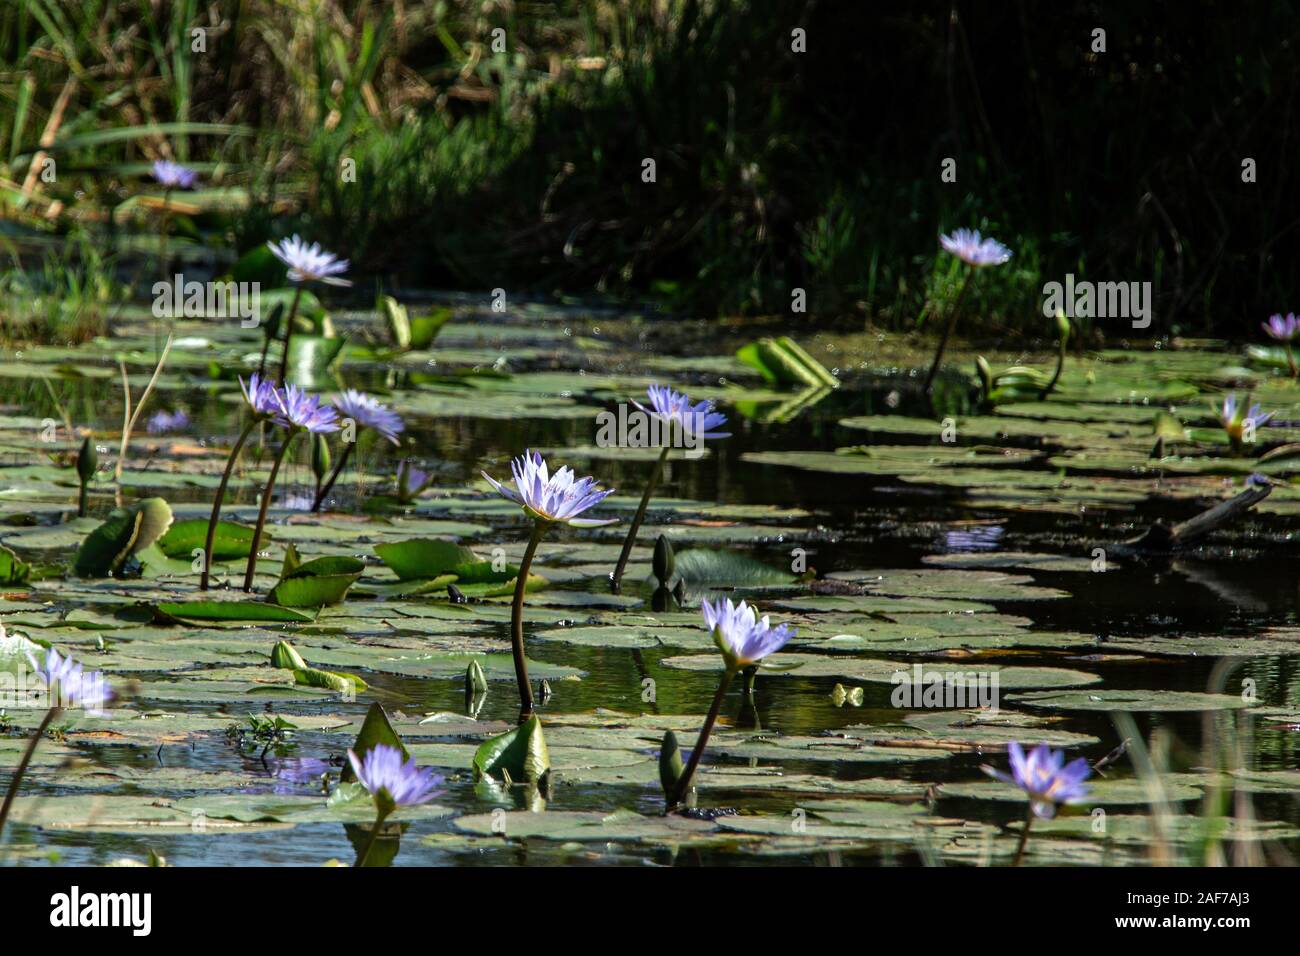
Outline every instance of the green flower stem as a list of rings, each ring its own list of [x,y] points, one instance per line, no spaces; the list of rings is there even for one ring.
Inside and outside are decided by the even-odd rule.
[[[279,379],[282,385],[287,384],[287,367],[289,359],[290,347],[293,325],[299,305],[303,289],[303,283],[297,283],[295,294],[287,319],[285,327],[284,346],[279,375]]]
[[[49,709],[36,731],[29,741],[23,756],[13,775],[10,785],[0,809],[0,835],[3,835],[4,828],[10,809],[19,789],[21,781],[39,743],[55,718],[61,711],[61,707],[55,706]]]
[[[169,274],[167,250],[171,216],[170,203],[171,187],[166,187],[164,194],[164,200],[162,217],[159,255],[162,277],[165,282],[171,278]]]
[[[1300,368],[1298,368],[1293,352],[1292,343],[1288,341],[1284,343],[1287,360],[1292,377],[1300,376]]]
[[[1031,800],[1027,813],[1026,818],[1012,866],[1020,866],[1026,848],[1031,826],[1034,820],[1033,804]]]
[[[381,829],[388,815],[386,812],[379,811],[374,825],[364,850],[355,863],[353,868],[360,868],[365,866],[374,847]]]
[[[671,798],[668,802],[668,809],[671,810],[681,805],[689,791],[693,778],[721,709],[729,685],[735,673],[734,667],[727,666],[719,683],[716,693],[696,744],[689,761],[675,787]]]
[[[88,506],[88,481],[82,478],[80,485],[78,511],[78,517],[86,517]]]
[[[547,524],[540,521],[535,521],[533,530],[519,567],[512,606],[511,629],[512,651],[521,704],[519,724],[523,724],[533,715],[534,705],[533,694],[528,674],[525,652],[523,625],[523,608],[529,570],[537,548],[547,528]]]
[[[1063,340],[1058,353],[1058,359],[1055,371],[1052,378],[1043,389],[1039,392],[1039,400],[1043,401],[1053,392],[1063,372],[1064,363],[1066,358],[1067,345]]]
[[[975,267],[971,266],[968,271],[966,279],[961,288],[956,301],[949,315],[949,319],[936,351],[932,365],[927,375],[924,385],[924,390],[929,391],[940,366],[947,343],[956,325],[964,299],[975,274]]]
[[[257,563],[260,539],[266,520],[269,505],[279,470],[289,448],[298,434],[298,429],[288,431],[281,447],[274,460],[263,494],[249,556],[243,588],[246,593],[251,591]]]
[[[203,552],[203,567],[200,583],[200,590],[207,590],[209,585],[210,571],[216,531],[228,483],[243,446],[249,437],[259,419],[253,418],[244,428],[232,449],[215,496]],[[256,549],[256,540],[252,545]]]
[[[642,523],[652,495],[662,474],[665,462],[670,448],[665,446],[659,456],[648,480],[639,505],[628,531],[617,563],[611,579],[611,589],[617,593],[621,587],[621,581],[640,527]]]
[[[171,187],[166,187],[164,194],[164,199],[160,233],[160,242],[159,253],[161,278],[165,282],[170,282],[171,278],[168,257],[168,235],[170,230],[171,220],[170,201]],[[155,323],[155,351],[160,351],[160,331],[161,323]]]
[[[266,362],[271,337],[268,331],[264,336],[264,340],[261,352],[258,370],[257,374],[260,378],[264,377]]]
[[[312,512],[319,512],[325,498],[331,490],[342,471],[356,442],[348,442],[345,446],[337,464],[329,476],[327,481],[318,490],[312,506]]]

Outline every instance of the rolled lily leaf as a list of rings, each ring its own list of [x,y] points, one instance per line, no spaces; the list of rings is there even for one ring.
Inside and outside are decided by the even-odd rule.
[[[659,535],[655,546],[652,566],[654,575],[661,585],[667,585],[674,573],[675,557],[671,543],[665,535]]]
[[[676,572],[689,588],[696,590],[718,587],[764,587],[790,585],[797,582],[798,577],[791,572],[770,567],[749,556],[718,549],[695,548],[676,553],[674,563]]]
[[[408,311],[397,299],[388,295],[382,295],[379,300],[377,308],[381,315],[388,329],[394,347],[400,350],[408,350],[411,346],[412,331]]]
[[[74,558],[74,572],[81,577],[104,577],[118,570],[132,554],[152,545],[168,531],[174,519],[171,509],[164,499],[155,497],[144,500],[129,508],[119,508],[111,512],[107,520],[86,537]]]
[[[25,583],[29,579],[31,572],[31,566],[22,560],[9,548],[0,545],[0,584],[9,585],[16,585]]]
[[[307,662],[293,646],[286,641],[279,641],[273,648],[270,659],[273,667],[292,670],[308,668]]]
[[[833,388],[838,387],[839,382],[832,373],[789,337],[783,336],[778,338],[765,337],[738,350],[736,354],[740,361],[756,370],[769,385],[828,387]]]
[[[489,739],[480,746],[473,758],[473,768],[477,777],[483,777],[508,775],[512,781],[538,781],[550,768],[550,759],[539,718],[535,714],[522,725],[502,735]]]
[[[325,671],[317,668],[307,667],[294,669],[295,682],[300,685],[335,691],[350,696],[360,693],[368,689],[368,685],[358,676],[344,672]]]
[[[478,659],[473,659],[468,666],[466,676],[466,693],[479,694],[485,693],[488,688],[488,682],[482,666]]]
[[[667,730],[661,744],[659,763],[659,773],[662,788],[666,797],[671,797],[682,774],[684,769],[680,748],[675,733],[671,730]]]

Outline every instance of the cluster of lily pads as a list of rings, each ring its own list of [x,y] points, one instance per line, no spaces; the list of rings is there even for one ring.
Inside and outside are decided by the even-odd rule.
[[[541,453],[529,450],[512,462],[512,481],[503,483],[484,471],[486,481],[527,516],[533,526],[521,561],[512,573],[511,649],[520,699],[519,728],[485,742],[475,754],[474,768],[486,775],[495,770],[510,784],[512,769],[532,776],[534,785],[545,779],[549,761],[529,677],[524,636],[524,605],[533,558],[546,533],[553,527],[600,528],[617,520],[586,517],[612,493],[590,477],[579,478],[568,466],[553,470]],[[200,588],[207,591],[225,489],[241,450],[256,425],[282,428],[282,443],[263,488],[256,524],[248,540],[244,590],[250,592],[277,473],[290,443],[300,432],[316,436],[337,432],[342,418],[371,429],[395,444],[405,426],[401,418],[366,394],[348,390],[335,397],[333,405],[293,385],[279,385],[255,373],[239,384],[250,417],[229,455],[205,530]],[[695,745],[684,760],[672,730],[665,734],[660,753],[660,776],[667,813],[688,812],[694,779],[731,683],[738,674],[752,670],[798,635],[794,626],[774,623],[748,602],[722,598],[700,602],[704,626],[721,654],[724,668]],[[385,821],[399,808],[419,806],[437,798],[442,778],[411,759],[377,706],[372,709],[373,722],[387,731],[378,738],[364,730],[348,756],[352,778],[373,800],[375,820],[357,863],[367,866]],[[101,673],[92,673],[50,648],[42,664],[33,653],[30,661],[48,688],[52,703],[13,776],[0,818],[2,826],[38,741],[57,715],[70,706],[97,712],[115,696]],[[1063,768],[1060,752],[1049,752],[1045,744],[1026,757],[1013,740],[1011,781],[1029,795],[1034,815],[1050,817],[1057,805],[1081,801],[1087,794],[1082,782],[1089,769],[1085,760]],[[693,404],[685,395],[653,384],[641,411],[702,440],[722,438],[726,420],[709,400]],[[272,664],[292,671],[304,684],[355,693],[366,688],[358,677],[313,668],[291,644],[281,640],[271,652]],[[669,447],[660,452],[610,578],[616,593]],[[674,576],[673,551],[662,537],[656,548],[654,568],[662,589]],[[163,612],[179,620],[193,620],[213,611],[211,603],[181,604],[168,605]],[[430,556],[428,548],[379,551],[398,568]],[[291,567],[286,557],[286,574],[270,595],[274,600],[306,568],[330,558]],[[318,488],[312,510],[318,509],[347,457],[346,448],[338,466]],[[485,685],[482,669],[472,663],[466,685],[473,691]],[[146,510],[141,511],[130,548],[137,545]],[[343,599],[346,588],[323,600],[323,604]],[[1023,855],[1027,824],[1016,859]],[[332,577],[321,564],[321,579]],[[283,732],[279,723],[268,734]]]

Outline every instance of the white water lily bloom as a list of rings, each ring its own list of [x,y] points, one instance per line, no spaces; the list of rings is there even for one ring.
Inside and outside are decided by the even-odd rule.
[[[278,243],[268,242],[268,246],[274,255],[288,267],[288,278],[293,282],[318,281],[337,286],[350,286],[352,282],[338,277],[339,273],[345,272],[349,266],[349,261],[340,259],[335,255],[322,249],[318,242],[309,246],[296,234]]]
[[[940,243],[945,250],[973,267],[980,267],[1003,264],[1011,258],[1011,251],[1003,244],[991,238],[981,236],[979,230],[956,229],[951,235],[940,236]]]
[[[730,437],[730,433],[716,431],[727,423],[726,416],[716,411],[714,402],[706,400],[693,405],[688,397],[667,387],[652,384],[646,391],[651,405],[648,409],[633,399],[632,405],[646,414],[655,416],[667,424],[679,426],[687,435],[697,435],[701,439],[718,439]]]
[[[503,496],[521,506],[531,517],[545,522],[564,523],[580,527],[597,527],[615,523],[616,519],[586,519],[578,516],[599,503],[614,491],[600,488],[593,477],[577,479],[572,469],[566,466],[551,474],[541,454],[529,450],[511,462],[515,488],[511,489],[484,472],[483,477]]]
[[[729,666],[733,668],[745,667],[758,662],[783,647],[797,632],[788,625],[772,626],[768,616],[759,617],[757,610],[742,600],[738,605],[725,598],[715,602],[703,601],[701,607],[705,622]]]

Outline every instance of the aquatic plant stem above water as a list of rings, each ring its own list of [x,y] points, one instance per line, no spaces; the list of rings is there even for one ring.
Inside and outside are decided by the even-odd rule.
[[[699,736],[686,766],[673,791],[671,797],[667,802],[667,809],[671,811],[682,804],[690,790],[693,778],[721,709],[726,693],[735,673],[735,668],[727,667],[724,671]]]
[[[621,552],[611,577],[611,589],[617,593],[621,587],[621,583],[639,528],[642,523],[653,493],[662,475],[666,459],[670,448],[665,446],[658,457],[646,484],[643,494],[624,541]]]
[[[943,355],[950,337],[954,330],[966,295],[976,272],[975,267],[970,267],[949,315],[949,317],[924,384],[924,390],[929,391],[940,367]]]
[[[536,520],[524,555],[519,565],[512,605],[511,626],[511,640],[515,671],[520,697],[519,725],[523,724],[533,715],[534,701],[527,668],[523,628],[523,608],[529,572],[533,558],[549,523]]]
[[[299,429],[293,429],[286,433],[283,443],[274,460],[263,493],[250,550],[243,587],[244,592],[251,592],[258,558],[259,546],[276,480],[281,466],[288,450],[297,436]]]
[[[47,712],[29,741],[22,757],[15,770],[3,802],[0,806],[0,836],[2,836],[9,812],[20,786],[21,782],[40,741],[44,736],[53,721],[62,710],[58,707],[51,707]]]
[[[353,868],[360,868],[365,867],[387,817],[386,813],[379,811],[363,850],[357,858]]]
[[[123,429],[118,458],[114,470],[114,478],[116,485],[116,502],[118,507],[122,507],[123,501],[121,480],[125,461],[127,456],[131,435],[147,402],[153,391],[169,356],[174,340],[174,331],[169,333],[154,371],[138,403],[132,408],[131,392],[125,362],[120,363],[123,383],[124,400]]]
[[[311,510],[315,513],[320,511],[323,502],[331,490],[346,464],[356,442],[345,442],[343,451],[336,465],[325,482],[318,490],[315,496]]]
[[[304,287],[299,282],[296,286],[293,300],[285,322],[284,344],[279,373],[279,379],[282,385],[287,383],[287,371],[293,327]]]
[[[244,445],[254,429],[259,423],[259,419],[253,417],[243,429],[231,451],[214,499],[202,555],[203,565],[200,581],[200,590],[208,590],[215,537],[221,510],[230,477]],[[259,543],[254,538],[250,547],[255,551]]]
[[[1012,865],[1017,867],[1021,864],[1026,848],[1031,827],[1035,817],[1035,813],[1031,802],[1028,809]]]

